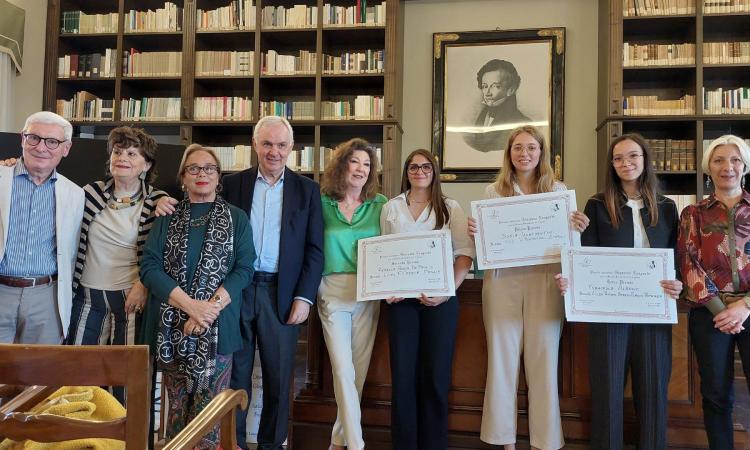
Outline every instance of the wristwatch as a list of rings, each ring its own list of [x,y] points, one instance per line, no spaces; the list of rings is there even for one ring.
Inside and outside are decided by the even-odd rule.
[[[221,306],[222,306],[223,299],[219,293],[215,293],[211,298],[210,300],[215,302]],[[748,300],[750,300],[749,298]]]

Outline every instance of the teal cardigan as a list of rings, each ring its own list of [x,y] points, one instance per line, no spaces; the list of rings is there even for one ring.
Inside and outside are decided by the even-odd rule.
[[[230,205],[230,210],[234,232],[234,250],[233,259],[230,263],[230,270],[223,283],[231,298],[231,303],[222,310],[218,319],[219,340],[218,345],[218,354],[228,355],[242,348],[242,341],[240,331],[240,312],[243,299],[242,291],[249,285],[252,280],[256,255],[253,242],[251,227],[246,213],[240,209]],[[163,257],[166,238],[172,215],[156,218],[144,247],[143,257],[140,267],[140,279],[149,291],[149,297],[144,311],[137,344],[149,344],[152,356],[156,355],[156,335],[161,303],[167,303],[169,295],[174,288],[178,286],[177,282],[164,271]],[[203,244],[202,240],[194,239],[192,232],[188,240],[188,267],[195,267]],[[192,279],[193,273],[188,277]]]

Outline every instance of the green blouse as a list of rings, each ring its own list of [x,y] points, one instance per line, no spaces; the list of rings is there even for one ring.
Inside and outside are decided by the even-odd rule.
[[[378,194],[372,199],[368,199],[355,210],[350,224],[338,208],[338,202],[325,194],[321,196],[324,227],[324,266],[323,275],[328,275],[332,273],[357,273],[357,243],[359,239],[380,236],[380,216],[383,205],[387,202],[387,198],[382,194]]]

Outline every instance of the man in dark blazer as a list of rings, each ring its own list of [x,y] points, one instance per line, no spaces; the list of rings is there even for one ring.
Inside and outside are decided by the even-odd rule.
[[[244,348],[234,354],[231,383],[232,389],[244,389],[250,398],[252,390],[251,378],[256,344],[259,349],[263,380],[263,404],[258,435],[258,450],[281,449],[287,436],[289,389],[292,379],[298,329],[297,325],[305,321],[315,300],[323,269],[323,226],[319,185],[285,167],[293,145],[293,131],[288,121],[281,117],[266,116],[256,124],[253,135],[253,147],[258,157],[258,166],[223,178],[223,196],[230,203],[245,210],[250,218],[257,257],[253,282],[244,292],[240,319]],[[237,415],[237,439],[241,448],[246,449],[246,427],[247,411],[239,411]]]

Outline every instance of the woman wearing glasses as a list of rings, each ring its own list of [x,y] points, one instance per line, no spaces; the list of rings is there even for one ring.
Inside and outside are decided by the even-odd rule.
[[[169,406],[166,427],[167,440],[174,437],[220,392],[229,387],[233,352],[242,348],[239,315],[243,290],[252,278],[255,255],[251,229],[247,215],[217,195],[220,175],[220,163],[213,150],[193,143],[185,151],[179,170],[179,177],[186,195],[177,205],[173,215],[157,218],[146,243],[141,268],[141,277],[150,294],[143,329],[143,342],[151,345],[151,353],[157,355],[157,367],[163,371],[163,385],[168,394]],[[218,446],[218,426],[197,444],[199,449],[212,449]]]
[[[534,449],[555,450],[564,446],[559,408],[557,376],[559,343],[564,315],[563,304],[553,278],[559,271],[559,264],[547,264],[485,271],[483,280],[483,314],[487,340],[488,367],[480,437],[482,441],[495,445],[504,445],[506,450],[515,449],[518,381],[522,353],[528,390],[530,445]],[[550,154],[541,131],[532,126],[521,126],[509,134],[502,167],[495,182],[485,189],[485,199],[567,190],[564,184],[555,181],[550,161]],[[571,218],[572,225],[580,231],[586,228],[588,221],[582,213],[575,211]],[[469,233],[473,236],[478,229],[473,218],[469,222]]]
[[[447,448],[448,402],[452,360],[458,316],[458,302],[456,297],[428,297],[423,294],[416,299],[389,298],[389,331],[392,387],[391,430],[394,450],[439,450]],[[447,229],[451,232],[453,248],[455,287],[459,287],[470,269],[474,255],[474,247],[466,232],[466,217],[458,202],[442,195],[439,168],[430,151],[419,149],[408,155],[403,169],[401,194],[385,203],[380,218],[382,235],[406,232]]]
[[[750,147],[741,137],[726,134],[712,141],[704,152],[702,167],[714,188],[713,194],[696,204],[687,207],[682,213],[678,243],[679,264],[686,287],[686,296],[693,308],[689,315],[689,330],[699,369],[705,427],[710,450],[734,449],[732,412],[734,400],[733,388],[735,347],[739,348],[745,380],[750,383],[750,324],[747,320],[750,315],[750,267],[748,254],[750,247],[750,195],[744,188],[745,176],[750,170]]]
[[[639,426],[638,449],[649,450],[666,449],[667,413],[667,391],[671,370],[671,326],[658,324],[588,323],[589,370],[592,402],[591,449],[616,450],[623,448],[623,400],[628,368],[631,373],[634,403]],[[583,232],[581,242],[585,246],[644,248],[675,248],[678,231],[678,212],[673,201],[657,193],[657,182],[651,163],[651,153],[645,140],[638,134],[625,134],[613,140],[609,147],[608,159],[611,163],[605,177],[605,189],[591,198],[587,203],[584,211],[590,220],[590,226]],[[679,280],[662,280],[661,285],[667,295],[677,299],[683,286]],[[563,294],[567,288],[567,280],[558,275],[558,284]]]
[[[105,179],[84,186],[86,199],[73,281],[74,296],[67,343],[73,345],[134,345],[136,323],[146,302],[147,292],[138,275],[143,246],[154,219],[153,213],[159,199],[165,196],[164,192],[155,189],[151,184],[156,179],[156,141],[141,129],[124,126],[113,129],[108,136],[107,147],[109,158]],[[113,387],[113,393],[121,403],[125,402],[124,387]]]

